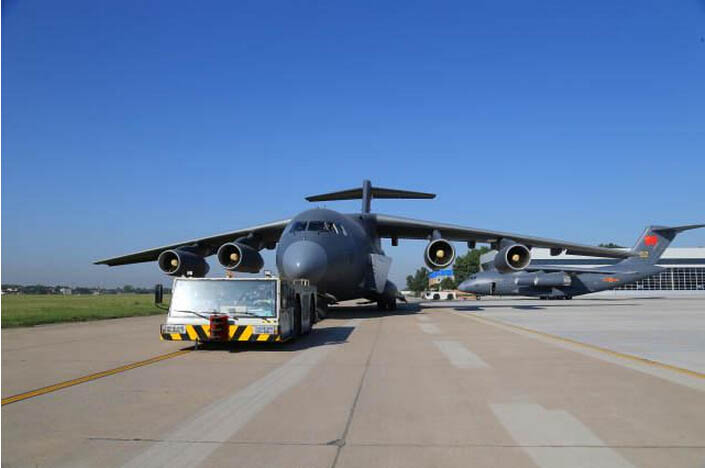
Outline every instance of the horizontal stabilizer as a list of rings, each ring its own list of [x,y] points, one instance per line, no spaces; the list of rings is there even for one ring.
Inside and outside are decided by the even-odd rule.
[[[433,199],[437,195],[430,193],[376,187],[372,187],[370,192],[373,198],[382,199]],[[306,200],[310,202],[325,201],[361,199],[363,199],[363,192],[362,188],[353,189],[340,191],[306,197]]]
[[[436,194],[421,192],[377,187],[373,187],[369,180],[364,180],[361,188],[356,188],[305,197],[307,201],[311,202],[362,199],[362,213],[370,213],[370,206],[372,198],[383,199],[432,199],[436,197]]]
[[[694,224],[692,225],[686,225],[670,227],[666,226],[655,226],[651,229],[654,231],[668,231],[678,233],[689,230],[694,229],[705,227],[705,224]]]

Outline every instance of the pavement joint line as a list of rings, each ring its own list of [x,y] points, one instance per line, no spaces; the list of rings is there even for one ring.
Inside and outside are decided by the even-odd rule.
[[[705,374],[696,371],[629,354],[611,350],[610,349],[594,345],[536,330],[505,322],[498,320],[480,316],[473,313],[461,314],[463,313],[453,312],[460,316],[491,324],[514,329],[539,336],[604,353],[616,357],[672,371],[700,379],[705,379]]]
[[[165,434],[160,437],[161,441],[150,444],[123,464],[123,468],[140,468],[169,466],[173,468],[199,466],[218,449],[221,444],[231,438],[254,418],[283,394],[303,382],[309,372],[318,366],[335,346],[331,345],[308,346],[274,369],[243,387],[232,388],[232,393],[209,402],[203,400],[203,406],[187,415],[169,428]],[[174,441],[190,441],[216,441],[220,443],[196,443],[180,444],[180,450],[173,451]]]
[[[15,395],[2,399],[2,406],[21,401],[81,384],[127,371],[186,354],[192,351],[192,349],[181,350],[156,356],[145,360],[132,363],[115,368],[91,374],[74,379],[43,387],[33,390]]]
[[[345,446],[354,447],[407,447],[430,448],[591,448],[602,449],[606,448],[623,449],[705,449],[705,445],[664,445],[646,444],[642,445],[624,444],[607,444],[603,445],[591,444],[497,444],[485,443],[435,444],[413,443],[346,443]],[[306,446],[315,447],[336,446],[330,442],[297,442],[275,441],[233,441],[201,440],[173,440],[146,438],[93,437],[87,437],[86,440],[111,442],[143,442],[154,443],[199,444],[240,445],[271,446]]]
[[[351,424],[359,399],[370,365],[372,357],[376,348],[381,332],[383,319],[379,319],[378,325],[374,341],[371,349],[365,364],[365,368],[361,377],[346,423],[344,430],[340,438],[329,442],[325,445],[337,446],[336,453],[330,468],[336,468],[342,449],[346,444],[346,440]]]

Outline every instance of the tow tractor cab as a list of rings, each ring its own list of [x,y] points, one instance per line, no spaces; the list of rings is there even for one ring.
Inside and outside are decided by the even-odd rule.
[[[182,277],[174,279],[171,300],[166,321],[160,328],[161,340],[212,342],[242,341],[277,342],[285,341],[309,332],[317,320],[316,305],[316,288],[304,280],[292,282],[275,277],[255,278],[193,278]],[[155,296],[155,302],[162,302],[159,289]]]

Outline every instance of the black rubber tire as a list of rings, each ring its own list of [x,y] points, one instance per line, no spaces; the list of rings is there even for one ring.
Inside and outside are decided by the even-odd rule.
[[[387,309],[387,302],[383,300],[378,300],[377,303],[377,307],[379,311],[386,311]]]
[[[317,316],[319,321],[320,321],[326,318],[328,309],[328,304],[324,302],[326,301],[320,301],[322,302],[317,302],[317,312],[318,312]]]
[[[294,313],[294,325],[293,336],[296,337],[300,336],[302,332],[302,311],[301,298],[297,296],[296,301]]]
[[[304,333],[305,335],[309,334],[312,330],[314,323],[316,323],[316,315],[315,300],[313,296],[310,297],[309,312],[310,315],[309,320],[309,325],[305,328]]]

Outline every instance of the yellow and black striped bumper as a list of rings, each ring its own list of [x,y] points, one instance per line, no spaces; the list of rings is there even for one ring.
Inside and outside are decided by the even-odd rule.
[[[255,326],[251,325],[230,325],[228,341],[253,342],[279,342],[284,341],[280,335],[274,334],[258,334],[254,333]],[[210,325],[185,325],[185,333],[165,333],[160,331],[161,339],[169,341],[199,341],[203,342],[210,341]]]

